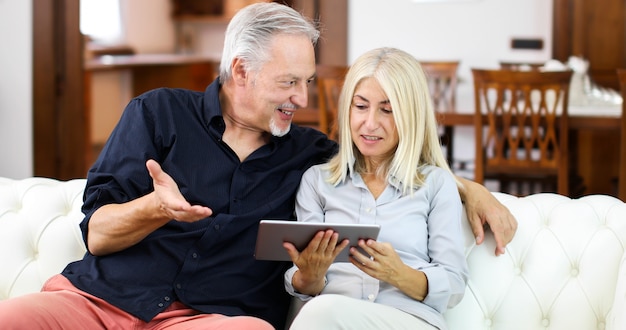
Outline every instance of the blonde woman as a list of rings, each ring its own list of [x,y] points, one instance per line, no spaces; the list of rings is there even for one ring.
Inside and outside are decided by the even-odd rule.
[[[462,206],[455,178],[447,164],[439,142],[435,114],[432,107],[425,76],[417,60],[406,52],[391,48],[381,48],[367,52],[355,61],[347,75],[339,102],[339,152],[327,163],[312,167],[304,174],[296,199],[297,221],[344,223],[376,223],[382,225],[378,241],[339,242],[337,233],[330,230],[319,232],[307,247],[299,252],[291,243],[284,243],[295,265],[285,273],[285,286],[290,294],[308,301],[293,322],[292,329],[446,329],[442,313],[460,301],[464,294],[468,273],[463,252],[461,221]],[[350,248],[350,263],[332,262],[343,248]],[[355,249],[357,243],[371,258]]]

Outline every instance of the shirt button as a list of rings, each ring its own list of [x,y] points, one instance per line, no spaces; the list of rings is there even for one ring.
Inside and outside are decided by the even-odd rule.
[[[170,297],[169,296],[165,296],[164,299],[166,301],[170,301]]]
[[[375,298],[374,294],[369,294],[368,296],[368,300],[370,301],[374,301],[374,297]]]
[[[165,305],[163,303],[159,303],[158,306],[158,307],[162,307]]]
[[[371,208],[367,208],[364,210],[368,213],[372,212],[371,211]]]
[[[214,228],[215,230],[219,231],[220,227],[220,225],[215,225]]]
[[[197,253],[193,252],[195,253],[192,253],[192,258],[196,259],[198,257]]]
[[[176,286],[177,289],[181,289],[182,287],[183,286],[179,283],[177,283]]]

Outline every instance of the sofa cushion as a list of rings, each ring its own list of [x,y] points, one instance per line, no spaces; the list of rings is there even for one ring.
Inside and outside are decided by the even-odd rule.
[[[81,233],[78,225],[84,216],[80,210],[82,203],[82,194],[86,181],[82,179],[60,181],[44,178],[30,178],[22,180],[0,179],[0,300],[32,292],[38,291],[46,280],[54,274],[58,273],[70,262],[81,258],[85,251]]]

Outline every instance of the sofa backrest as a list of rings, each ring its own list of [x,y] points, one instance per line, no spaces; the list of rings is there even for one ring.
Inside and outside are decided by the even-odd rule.
[[[82,196],[85,184],[85,179],[65,181],[43,178],[30,178],[22,180],[15,180],[0,178],[0,300],[32,292],[37,292],[48,278],[62,270],[69,262],[80,259],[86,251],[78,225],[84,216],[81,212]]]
[[[616,324],[624,321],[626,293],[626,259],[623,259],[626,245],[626,204],[611,196],[595,195],[574,199],[555,194],[537,194],[520,198],[500,193],[493,193],[509,209],[518,221],[518,229],[512,242],[507,246],[506,254],[496,257],[494,236],[488,234],[483,244],[476,246],[467,222],[463,220],[466,243],[466,255],[470,270],[470,277],[464,298],[460,304],[446,312],[446,318],[451,330],[494,329],[511,330],[552,329],[626,329],[626,323]]]

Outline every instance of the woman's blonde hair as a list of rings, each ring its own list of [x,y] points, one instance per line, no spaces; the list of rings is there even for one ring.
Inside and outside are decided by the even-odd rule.
[[[367,52],[358,58],[347,73],[339,99],[338,121],[339,135],[339,152],[326,164],[330,172],[329,182],[334,185],[344,181],[349,171],[363,172],[363,157],[352,141],[350,126],[350,115],[354,93],[360,82],[366,78],[373,78],[379,83],[390,102],[399,140],[395,153],[382,165],[377,174],[393,180],[401,186],[403,194],[408,194],[424,184],[424,175],[420,174],[423,166],[432,165],[443,168],[451,172],[443,153],[438,135],[437,124],[426,77],[419,63],[412,55],[395,48],[379,48]]]

